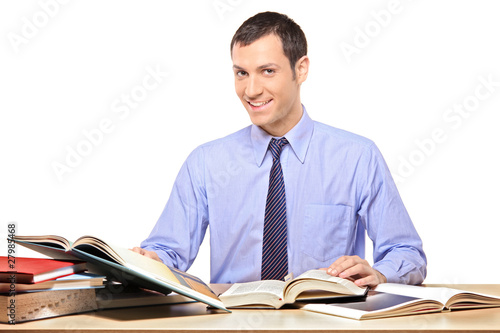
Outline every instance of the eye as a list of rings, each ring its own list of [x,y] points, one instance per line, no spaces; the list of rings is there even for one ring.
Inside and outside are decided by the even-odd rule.
[[[271,75],[275,73],[276,72],[272,69],[265,69],[264,72],[264,74],[269,75]]]
[[[236,74],[236,76],[241,77],[246,76],[247,74],[247,72],[243,71],[237,71]]]

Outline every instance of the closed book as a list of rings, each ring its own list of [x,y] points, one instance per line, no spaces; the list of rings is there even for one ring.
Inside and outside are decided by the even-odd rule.
[[[84,261],[68,260],[60,260],[37,258],[32,258],[18,257],[14,259],[3,256],[0,259],[0,283],[36,283],[57,278],[79,272],[86,270],[86,264]]]
[[[14,324],[22,322],[71,314],[80,313],[95,310],[97,309],[96,294],[95,289],[77,289],[75,290],[65,290],[45,291],[12,295],[0,295],[0,308],[4,309],[0,317],[0,322]]]
[[[105,276],[85,272],[73,274],[52,280],[50,280],[33,284],[13,283],[0,283],[0,294],[13,293],[34,292],[38,291],[53,290],[82,289],[85,288],[104,288],[104,282]]]

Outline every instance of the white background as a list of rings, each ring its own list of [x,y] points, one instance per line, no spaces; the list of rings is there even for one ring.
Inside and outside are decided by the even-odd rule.
[[[257,12],[271,10],[286,13],[302,27],[308,39],[311,64],[309,79],[303,84],[302,99],[313,119],[374,139],[397,180],[400,193],[423,241],[428,260],[428,283],[498,283],[500,246],[498,205],[500,184],[499,135],[500,78],[499,5],[494,1],[310,1],[260,1],[240,0],[168,1],[37,1],[1,1],[0,11],[0,254],[5,255],[7,223],[17,222],[17,235],[58,234],[73,240],[88,233],[128,248],[139,244],[151,231],[167,200],[177,172],[188,154],[198,145],[231,133],[251,123],[234,92],[229,43],[240,23]],[[86,146],[88,154],[58,178],[53,163],[66,164],[68,150]],[[191,272],[209,282],[209,249],[205,241]],[[113,127],[90,147],[83,132],[95,130],[107,118]],[[168,73],[151,92],[140,88],[150,69]],[[128,114],[115,112],[123,96],[135,93],[141,100]],[[465,103],[474,110],[460,118],[446,110]],[[440,142],[429,144],[435,130],[441,131]],[[348,44],[357,51],[349,56],[341,50]],[[495,82],[488,91],[479,78]],[[37,255],[18,247],[19,255]],[[420,149],[416,142],[426,142]],[[474,96],[478,90],[482,100]]]

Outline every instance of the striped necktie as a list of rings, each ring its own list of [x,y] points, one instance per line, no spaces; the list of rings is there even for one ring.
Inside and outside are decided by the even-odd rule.
[[[288,273],[287,242],[287,228],[285,188],[280,160],[281,148],[289,142],[285,138],[277,139],[272,138],[269,147],[273,157],[273,162],[269,179],[269,186],[265,212],[263,242],[261,280],[267,280],[272,279],[279,280],[283,280]]]

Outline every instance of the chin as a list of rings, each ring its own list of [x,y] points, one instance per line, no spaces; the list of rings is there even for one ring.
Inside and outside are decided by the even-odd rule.
[[[266,116],[260,115],[254,115],[252,116],[249,112],[250,119],[253,124],[260,127],[265,126],[269,121]]]
[[[266,124],[265,123],[265,122],[260,121],[254,118],[250,117],[250,119],[252,123],[253,124],[260,127]]]

